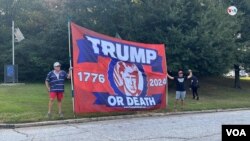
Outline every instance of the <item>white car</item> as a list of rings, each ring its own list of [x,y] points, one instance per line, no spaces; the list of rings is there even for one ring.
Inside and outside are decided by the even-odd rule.
[[[235,77],[235,71],[233,70],[232,70],[227,73],[223,75],[226,77]],[[241,78],[242,77],[249,77],[249,76],[248,72],[247,74],[245,70],[240,70],[239,74]]]
[[[248,73],[247,74],[245,70],[240,70],[240,76],[243,77],[248,77],[249,76]]]
[[[223,75],[226,77],[234,77],[235,76],[235,72],[232,70],[227,73]]]

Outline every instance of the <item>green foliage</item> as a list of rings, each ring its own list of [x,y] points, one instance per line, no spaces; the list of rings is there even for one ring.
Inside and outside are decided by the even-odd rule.
[[[21,29],[26,39],[19,43],[16,43],[16,62],[19,66],[19,76],[21,81],[42,81],[47,73],[52,67],[53,61],[60,61],[63,65],[63,69],[69,68],[68,53],[68,45],[67,22],[69,18],[74,22],[89,29],[112,36],[118,33],[123,39],[128,40],[149,43],[164,43],[166,47],[168,66],[169,70],[176,71],[180,68],[187,69],[192,69],[197,73],[201,75],[219,75],[225,72],[232,67],[234,63],[240,63],[246,66],[249,65],[250,56],[248,51],[242,51],[249,47],[249,42],[250,6],[249,1],[245,0],[239,1],[233,1],[221,0],[217,1],[205,0],[110,0],[106,1],[100,0],[34,0],[30,1],[12,0],[0,0],[0,11],[4,11],[4,15],[0,14],[0,43],[1,56],[0,61],[0,66],[4,66],[4,64],[11,64],[11,22],[14,18],[15,25]],[[236,16],[227,15],[226,8],[232,4],[236,5],[239,11]],[[242,33],[242,38],[237,40],[236,36],[238,33]],[[0,69],[0,78],[3,78],[3,69]]]
[[[250,71],[250,33],[249,35],[250,31],[250,1],[245,0],[243,1],[239,1],[238,5],[242,12],[244,18],[241,20],[243,20],[240,31],[238,32],[241,34],[241,38],[238,39],[237,42],[240,47],[237,51],[237,59],[238,63],[242,65],[246,69],[249,71]]]
[[[60,17],[61,13],[57,11],[52,9],[42,0],[36,0],[32,1],[18,1],[13,3],[12,7],[9,11],[13,12],[10,20],[5,22],[0,29],[5,31],[0,38],[4,38],[2,47],[0,45],[2,51],[1,54],[0,66],[4,66],[4,64],[12,64],[11,45],[11,21],[13,18],[15,22],[15,26],[20,28],[25,37],[23,41],[15,44],[15,54],[16,62],[19,66],[19,79],[22,81],[40,81],[44,80],[47,73],[52,69],[52,64],[56,61],[60,61],[63,65],[63,69],[68,68],[68,48],[67,43],[68,39],[67,26],[67,19],[64,17]],[[4,0],[0,6],[9,5]],[[1,69],[0,73],[3,79],[3,69]],[[4,20],[8,15],[0,16]]]

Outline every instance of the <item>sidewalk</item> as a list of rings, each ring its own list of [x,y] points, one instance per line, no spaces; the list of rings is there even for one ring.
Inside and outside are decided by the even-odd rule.
[[[67,124],[82,123],[98,121],[110,120],[123,119],[133,118],[148,117],[153,117],[166,116],[177,115],[190,114],[209,113],[220,112],[237,111],[246,110],[250,110],[250,108],[237,108],[233,109],[222,109],[210,110],[194,111],[176,112],[157,113],[150,112],[145,114],[128,115],[112,116],[103,117],[85,118],[73,119],[61,120],[51,121],[37,122],[27,123],[9,124],[0,124],[0,129],[6,129],[21,128],[39,126],[54,125],[63,124]]]

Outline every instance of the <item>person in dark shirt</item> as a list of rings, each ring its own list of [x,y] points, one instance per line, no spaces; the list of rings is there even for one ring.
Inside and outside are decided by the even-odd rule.
[[[180,109],[183,109],[185,96],[186,95],[185,82],[186,80],[191,78],[192,76],[192,72],[193,71],[189,70],[189,74],[188,76],[184,76],[183,73],[183,71],[181,70],[178,71],[178,76],[173,77],[167,74],[167,77],[170,79],[175,81],[176,85],[176,99],[174,105],[174,109],[176,112],[176,107],[179,100],[181,100],[181,104],[182,108]]]
[[[193,97],[194,100],[196,97],[196,100],[199,100],[198,91],[199,86],[198,82],[198,78],[197,77],[193,75],[191,78],[191,86]]]

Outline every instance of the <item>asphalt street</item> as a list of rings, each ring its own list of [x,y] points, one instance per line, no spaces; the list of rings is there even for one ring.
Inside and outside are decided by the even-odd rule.
[[[33,127],[10,129],[0,129],[0,141],[221,141],[221,124],[250,124],[250,110],[243,110],[241,111],[219,112],[211,113],[189,114],[177,115],[173,115],[157,117],[149,117],[139,118],[123,119],[92,122],[74,124],[54,125],[47,126]]]

